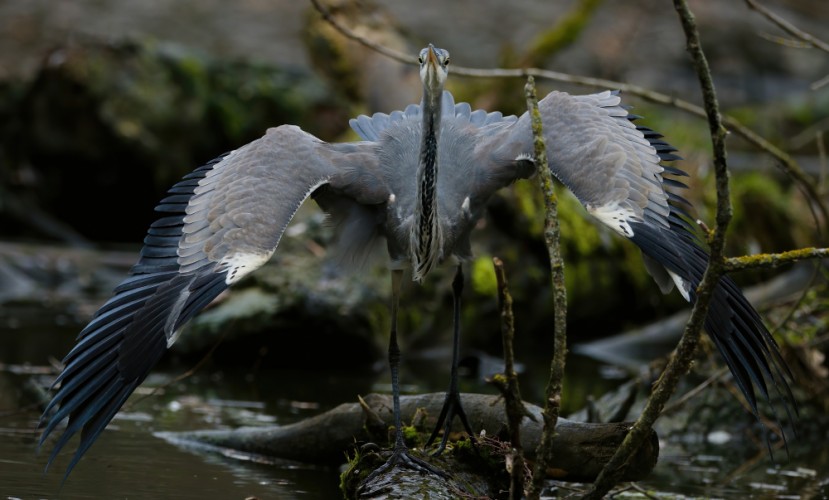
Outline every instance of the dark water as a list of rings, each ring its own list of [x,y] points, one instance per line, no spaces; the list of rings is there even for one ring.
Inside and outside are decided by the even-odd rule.
[[[53,471],[43,475],[44,457],[36,457],[33,451],[34,443],[31,435],[18,435],[8,428],[3,429],[0,447],[2,475],[0,486],[4,498],[66,498],[123,499],[164,498],[196,499],[207,498],[246,498],[252,496],[260,498],[337,498],[337,471],[293,466],[276,467],[235,461],[210,455],[194,455],[153,437],[151,423],[118,420],[103,435],[61,489],[62,467],[66,462],[66,456],[60,457]],[[29,419],[22,418],[4,422],[4,426],[28,428],[33,422]]]
[[[261,463],[224,457],[210,452],[182,449],[156,436],[156,432],[227,428],[243,426],[286,424],[314,415],[371,392],[387,392],[390,388],[385,362],[379,360],[375,369],[359,373],[327,371],[314,366],[290,370],[215,367],[208,362],[191,376],[175,381],[190,365],[152,374],[80,462],[61,488],[63,474],[77,441],[76,437],[58,457],[47,474],[43,472],[54,438],[38,454],[36,425],[39,415],[33,387],[48,385],[54,374],[38,374],[47,367],[50,359],[62,355],[71,347],[77,326],[59,326],[72,321],[28,312],[14,316],[20,319],[0,330],[0,362],[16,365],[0,372],[0,498],[251,498],[339,498],[339,468],[321,467],[295,463]],[[403,370],[404,391],[412,393],[443,390],[448,383],[448,348],[426,353],[411,353]],[[582,391],[600,393],[619,382],[594,376],[576,376]],[[463,378],[463,391],[494,393],[480,374]],[[525,385],[526,394],[543,392],[546,374],[531,374],[536,365],[531,365]],[[476,354],[474,370],[465,362],[466,372],[498,370],[497,359]],[[546,373],[546,359],[539,368]]]
[[[154,375],[110,425],[60,488],[63,472],[71,456],[74,441],[60,454],[48,473],[42,473],[54,439],[46,444],[41,454],[36,454],[36,435],[34,430],[39,414],[35,408],[24,408],[14,413],[0,415],[0,498],[249,498],[338,498],[339,470],[293,463],[263,464],[181,449],[155,436],[155,432],[222,428],[290,423],[334,406],[335,396],[319,398],[319,385],[326,385],[344,400],[353,398],[355,394],[368,392],[370,381],[349,378],[348,374],[311,372],[262,372],[253,379],[241,373],[212,372],[192,376],[178,382],[171,382],[176,374]],[[307,390],[305,400],[290,399],[302,384]],[[152,387],[164,389],[148,396]],[[312,385],[306,383],[313,374]],[[273,384],[278,379],[284,384]]]
[[[198,450],[182,449],[156,436],[155,432],[226,428],[256,425],[288,424],[356,399],[356,395],[388,390],[388,376],[381,362],[376,373],[331,372],[310,366],[300,370],[259,369],[253,373],[249,367],[219,368],[207,364],[186,378],[175,380],[191,366],[152,375],[97,441],[61,488],[62,475],[76,443],[74,439],[46,474],[43,470],[52,441],[37,455],[35,426],[40,413],[31,402],[33,387],[47,382],[52,376],[13,372],[38,370],[26,366],[0,372],[0,499],[75,498],[151,499],[156,498],[199,499],[247,499],[339,498],[339,469],[292,463],[260,463]],[[684,446],[664,442],[659,464],[649,480],[639,483],[642,488],[691,496],[730,498],[826,498],[829,494],[829,448],[826,443],[807,443],[793,452],[789,460],[778,450],[779,465],[773,465],[764,449],[755,457],[745,456],[735,444],[744,437],[736,436],[728,443]],[[53,327],[0,329],[0,362],[46,365],[49,356],[65,352],[73,340],[68,328]],[[598,395],[620,383],[615,372],[585,358],[569,357],[566,399],[573,408],[582,404],[587,394]],[[448,368],[441,351],[411,359],[403,373],[406,390],[417,393],[444,389]],[[542,352],[538,359],[528,359],[522,382],[526,399],[538,401],[546,380],[547,361]],[[467,377],[463,382],[463,391],[493,393],[479,377]]]

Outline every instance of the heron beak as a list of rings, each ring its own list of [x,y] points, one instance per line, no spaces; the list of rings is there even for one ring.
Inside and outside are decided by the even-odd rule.
[[[429,43],[427,54],[427,58],[425,68],[425,74],[421,74],[422,78],[424,78],[424,82],[433,89],[442,87],[442,82],[440,76],[441,69],[437,54],[434,49],[433,45]]]
[[[437,55],[432,44],[429,44],[428,48],[427,59],[428,65],[432,68],[436,68],[439,64],[438,60]]]

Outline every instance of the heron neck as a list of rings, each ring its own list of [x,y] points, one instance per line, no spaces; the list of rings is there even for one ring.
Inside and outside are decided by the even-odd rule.
[[[441,258],[442,235],[439,223],[437,192],[438,166],[438,142],[440,130],[442,92],[432,93],[425,91],[422,106],[422,133],[419,163],[417,174],[417,194],[412,236],[412,253],[413,277],[415,281],[420,281]]]
[[[422,125],[422,133],[418,174],[418,192],[422,195],[430,191],[434,193],[436,189],[438,165],[437,159],[438,149],[437,145],[440,131],[441,113],[440,96],[430,96],[426,95],[422,105],[423,114]]]

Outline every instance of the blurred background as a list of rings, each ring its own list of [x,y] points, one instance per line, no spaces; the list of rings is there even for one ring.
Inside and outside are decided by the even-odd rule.
[[[355,140],[347,119],[361,113],[389,112],[421,99],[417,71],[344,39],[307,2],[280,0],[203,1],[5,0],[0,3],[0,435],[0,494],[23,498],[57,496],[66,457],[43,477],[44,457],[36,455],[36,424],[48,385],[77,334],[133,264],[157,202],[178,178],[218,155],[260,137],[268,127],[291,122],[327,141]],[[255,464],[179,449],[152,435],[158,431],[290,423],[373,391],[389,391],[385,355],[388,328],[389,277],[383,261],[358,276],[338,269],[326,257],[333,233],[315,204],[308,201],[289,228],[272,263],[223,296],[189,326],[162,364],[83,460],[61,491],[63,498],[206,498],[329,498],[337,495],[338,470],[294,464]],[[397,0],[375,2],[338,0],[325,3],[343,21],[368,39],[413,54],[428,42],[451,51],[453,65],[476,67],[537,67],[633,84],[697,104],[702,102],[677,16],[669,3],[655,0],[477,1]],[[763,430],[730,394],[731,379],[721,374],[707,391],[660,421],[663,457],[650,485],[657,490],[704,496],[827,495],[827,447],[813,445],[829,437],[825,352],[829,317],[824,268],[814,262],[734,275],[775,332],[797,377],[804,437],[791,443],[791,461],[769,462]],[[576,201],[562,192],[560,210],[568,301],[569,356],[562,413],[575,413],[591,401],[647,387],[681,332],[685,304],[677,293],[664,297],[646,273],[635,247],[594,226]],[[826,131],[829,125],[829,54],[794,39],[740,0],[691,1],[723,110],[796,160],[826,204]],[[497,393],[484,379],[500,370],[501,345],[492,257],[504,259],[514,298],[523,397],[541,402],[552,350],[552,317],[541,202],[533,183],[524,181],[496,195],[473,240],[476,258],[470,265],[463,312],[464,391]],[[735,215],[727,243],[729,256],[826,245],[826,220],[773,157],[732,132],[728,142]],[[408,392],[442,391],[448,383],[451,330],[451,269],[443,268],[423,286],[405,284],[402,306],[403,380]],[[699,218],[713,227],[714,193],[707,122],[679,110],[623,95],[643,124],[661,132],[685,159],[676,165],[691,174],[687,193]],[[448,84],[458,100],[509,114],[523,113],[523,80],[473,79],[454,75]],[[829,12],[823,0],[768,0],[763,4],[802,30],[828,41]],[[705,343],[682,392],[691,389],[724,365]],[[605,90],[539,80],[540,96],[553,89],[582,93]]]

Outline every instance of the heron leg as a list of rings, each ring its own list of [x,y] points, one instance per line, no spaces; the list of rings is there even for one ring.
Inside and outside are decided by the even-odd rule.
[[[399,376],[400,351],[397,340],[397,319],[399,307],[399,300],[402,277],[402,270],[392,270],[392,293],[391,328],[388,352],[388,359],[391,373],[393,406],[393,415],[395,427],[395,441],[391,455],[384,464],[377,468],[362,481],[360,489],[362,489],[374,479],[383,473],[397,465],[403,466],[425,474],[430,473],[445,477],[449,477],[446,473],[422,460],[410,455],[404,440],[401,418]]]
[[[443,433],[440,444],[433,455],[439,455],[444,451],[449,435],[452,423],[455,417],[459,418],[471,440],[474,444],[474,435],[461,403],[458,381],[459,348],[460,338],[460,300],[464,284],[463,266],[459,263],[452,283],[453,299],[453,350],[449,389],[446,394],[445,401],[432,434],[426,444],[427,447],[432,444],[443,426]]]

